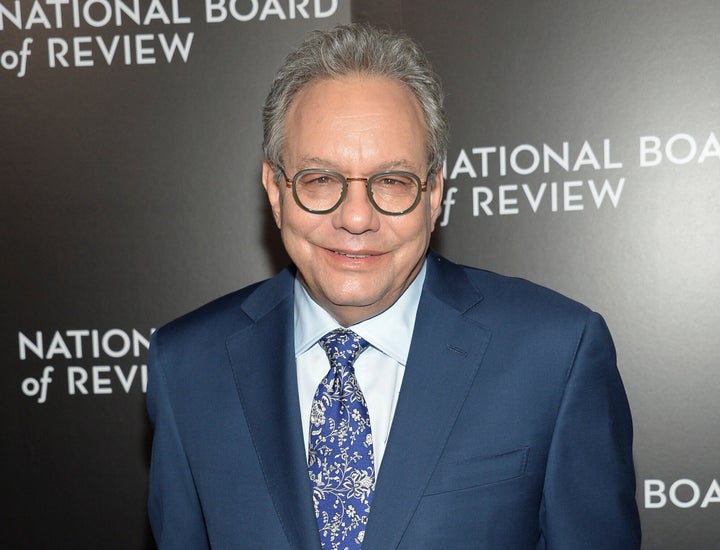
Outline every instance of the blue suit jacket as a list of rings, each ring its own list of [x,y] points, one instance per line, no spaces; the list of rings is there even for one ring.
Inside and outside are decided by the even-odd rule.
[[[431,253],[403,383],[367,526],[363,550],[414,549],[634,549],[640,546],[640,531],[635,501],[631,419],[610,336],[601,317],[579,304],[531,283],[457,265]],[[150,521],[161,549],[239,548],[320,549],[305,455],[297,392],[293,340],[293,272],[287,269],[271,279],[217,300],[155,332],[149,354],[148,410],[154,426],[149,503]]]

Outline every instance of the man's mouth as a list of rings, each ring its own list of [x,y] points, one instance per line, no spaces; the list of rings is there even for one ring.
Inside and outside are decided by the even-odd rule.
[[[333,252],[336,254],[353,259],[361,259],[366,258],[370,256],[370,254],[357,254],[334,250]]]

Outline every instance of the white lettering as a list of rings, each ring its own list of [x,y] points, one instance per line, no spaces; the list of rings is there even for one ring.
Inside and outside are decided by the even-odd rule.
[[[114,368],[115,373],[121,384],[126,393],[129,393],[131,386],[136,374],[137,370],[137,364],[132,366],[129,373],[126,378],[122,370],[119,366],[115,365]]]
[[[640,167],[658,166],[665,158],[674,165],[684,165],[696,160],[700,164],[704,163],[707,159],[712,157],[720,159],[720,144],[714,132],[710,132],[698,155],[698,141],[691,135],[684,133],[675,134],[668,139],[663,149],[661,138],[654,136],[641,136],[640,141]]]
[[[170,14],[163,4],[163,0],[150,0],[146,7],[138,0],[54,0],[45,0],[46,9],[40,0],[35,0],[31,3],[15,0],[12,10],[0,3],[0,31],[5,29],[5,20],[19,29],[30,29],[38,25],[48,29],[62,29],[65,23],[64,15],[71,16],[73,28],[79,28],[82,23],[98,28],[108,25],[112,21],[117,28],[128,22],[146,26],[158,22],[165,24],[186,24],[191,22],[191,18],[180,14],[179,0],[170,0]],[[54,19],[48,18],[48,13],[54,14]],[[63,10],[63,6],[69,6],[67,12]],[[52,12],[44,11],[53,8]]]
[[[605,196],[609,197],[614,208],[617,208],[624,186],[625,178],[620,178],[615,189],[611,187],[609,180],[606,179],[602,185],[600,191],[598,191],[593,180],[589,179],[588,182],[594,201],[598,209],[600,208],[604,200]]]
[[[545,143],[543,146],[543,171],[548,174],[550,170],[550,159],[554,160],[564,171],[569,171],[569,142],[563,142],[562,148],[563,146],[562,156],[559,155]]]
[[[147,368],[145,364],[140,365],[132,364],[126,374],[121,366],[97,365],[86,368],[78,366],[71,366],[67,368],[68,395],[109,395],[113,393],[116,378],[126,395],[130,393],[136,380],[139,380],[140,390],[145,394],[147,390]],[[51,371],[53,367],[47,367],[40,381],[33,379],[23,382],[23,391],[28,395],[34,395],[40,392],[37,388],[45,389],[51,380],[47,368]],[[91,377],[92,381],[91,388],[88,390],[88,382]]]
[[[531,145],[524,144],[517,147],[512,151],[510,158],[510,165],[514,172],[521,175],[526,175],[531,174],[538,168],[540,161],[540,157],[536,148]],[[530,153],[531,161],[528,167],[524,168],[518,164],[518,157],[522,152],[526,152]]]
[[[70,67],[66,57],[69,49],[68,44],[63,38],[48,38],[48,56],[49,68],[56,68],[56,61],[60,63],[61,66],[66,67]],[[59,47],[59,51],[56,51],[56,46]]]
[[[112,394],[112,389],[110,386],[111,382],[110,378],[102,377],[102,373],[112,372],[110,366],[106,365],[92,366],[93,380],[93,394]]]
[[[471,149],[472,154],[478,156],[480,177],[487,178],[496,170],[498,176],[507,176],[509,163],[510,172],[525,176],[538,172],[549,173],[554,169],[560,169],[566,172],[576,172],[584,168],[603,169],[622,169],[623,163],[612,159],[611,140],[604,139],[601,159],[595,152],[589,141],[585,140],[571,164],[571,148],[569,142],[562,142],[560,148],[555,148],[544,142],[541,147],[530,144],[521,144],[510,149],[509,156],[506,146],[493,146],[475,147]],[[467,174],[471,177],[477,177],[476,171],[467,155],[465,149],[461,149],[456,159],[450,180],[460,174]]]
[[[678,479],[670,485],[669,491],[665,495],[666,484],[662,480],[656,479],[648,479],[644,481],[644,490],[645,494],[644,501],[645,508],[651,509],[662,508],[666,506],[668,501],[678,508],[690,508],[697,505],[700,500],[702,493],[700,486],[696,481],[689,479]],[[710,484],[700,505],[701,508],[706,508],[712,503],[720,503],[720,486],[717,479],[713,479]]]
[[[32,38],[24,38],[22,47],[19,52],[17,52],[11,49],[5,51],[0,54],[0,66],[6,70],[14,70],[19,67],[17,74],[18,79],[24,77],[26,73],[28,57],[31,55],[30,45],[34,42]]]
[[[457,187],[451,187],[447,190],[445,199],[443,201],[443,216],[439,226],[444,227],[448,225],[450,216],[451,206],[455,204],[454,196],[458,189]]]
[[[697,483],[688,479],[681,479],[676,481],[670,486],[669,497],[672,503],[679,508],[689,508],[695,505],[700,500],[700,489]],[[680,500],[677,494],[678,489],[683,486],[686,486],[690,488],[692,495],[689,500],[685,501]]]
[[[163,58],[169,63],[173,62],[176,56],[181,58],[183,62],[187,62],[195,33],[190,32],[184,38],[176,33],[169,37],[162,33],[158,34],[116,35],[111,38],[83,36],[74,37],[72,41],[72,67],[90,67],[95,65],[94,55],[99,55],[109,66],[116,60],[130,66],[134,60],[139,65],[157,64],[157,53],[162,50]],[[70,67],[71,63],[67,60],[70,44],[61,38],[54,37],[48,39],[49,66],[53,69],[57,66]],[[122,55],[118,55],[118,49],[122,49]],[[160,48],[156,48],[155,41],[159,43]]]
[[[131,342],[129,336],[123,331],[119,329],[111,329],[104,334],[101,342],[104,353],[110,357],[117,358],[126,355],[131,346]],[[119,350],[112,349],[110,345],[110,340],[115,337],[119,337],[122,343]]]
[[[491,216],[494,214],[488,205],[493,199],[493,193],[491,189],[487,187],[473,187],[473,216],[478,217],[480,214],[480,209],[481,207],[487,216]],[[481,195],[485,198],[481,200]]]
[[[295,0],[290,0],[289,5],[289,15],[290,19],[295,19],[296,10],[304,19],[308,19],[310,17],[308,13],[305,8],[306,8],[310,0],[303,0],[299,3],[296,3]]]
[[[661,508],[665,506],[667,502],[667,498],[664,493],[665,491],[665,484],[662,480],[648,479],[644,480],[645,508],[651,509],[654,508]]]
[[[44,27],[48,29],[52,28],[51,24],[46,15],[39,2],[35,1],[32,6],[26,20],[25,29],[31,29],[33,25],[40,24]]]
[[[91,356],[96,358],[100,357],[101,351],[110,357],[116,358],[127,355],[138,357],[150,348],[150,336],[145,336],[137,329],[127,332],[120,329],[111,329],[101,335],[98,330],[78,329],[72,329],[64,332],[54,331],[48,339],[49,343],[46,350],[44,346],[45,339],[41,331],[36,331],[33,338],[19,330],[18,335],[18,341],[19,359],[25,360],[32,355],[39,359],[48,359],[58,356],[80,359],[92,351]],[[149,334],[155,331],[151,328]]]
[[[69,4],[69,0],[45,0],[46,4],[50,6],[55,6],[55,24],[56,28],[62,28],[62,11],[61,6]]]
[[[92,49],[83,49],[81,44],[90,44],[92,41],[92,37],[88,36],[79,36],[73,38],[74,52],[74,67],[89,67],[94,65],[94,62],[92,58]]]
[[[130,35],[123,35],[124,55],[124,61],[126,65],[130,65],[132,61],[131,57],[130,42]]]
[[[68,391],[69,395],[75,395],[77,389],[82,394],[87,395],[88,391],[85,385],[88,379],[88,375],[86,370],[78,366],[71,366],[67,368]]]
[[[168,43],[164,34],[159,34],[158,37],[159,41],[167,59],[168,63],[172,62],[175,52],[179,52],[183,62],[187,62],[194,35],[191,31],[187,36],[184,43],[180,41],[179,35],[174,34],[170,43]]]
[[[37,379],[33,378],[25,378],[21,384],[21,389],[26,396],[34,397],[40,390],[40,385]]]
[[[265,21],[271,16],[275,16],[280,20],[293,19],[299,14],[303,18],[307,19],[312,16],[307,10],[310,0],[287,0],[287,14],[283,7],[283,3],[279,0],[264,0],[261,9],[259,0],[205,0],[205,19],[207,23],[220,23],[226,21],[229,14],[234,19],[241,22],[247,22],[257,17],[261,21]],[[338,5],[337,0],[329,0],[329,2],[321,0],[314,0],[314,11],[312,15],[317,18],[324,18],[329,17],[336,12]]]
[[[678,134],[671,137],[666,144],[665,150],[667,158],[673,163],[679,165],[686,164],[693,160],[697,151],[697,145],[693,137],[687,134]],[[674,147],[676,143],[681,141],[685,142],[687,151],[685,156],[677,156]]]
[[[11,11],[2,4],[0,2],[0,31],[4,30],[4,24],[5,18],[11,23],[18,29],[22,29],[21,4],[19,0],[14,1],[14,11]]]
[[[337,0],[330,0],[330,7],[323,11],[321,8],[322,0],[315,0],[314,4],[315,6],[315,18],[324,18],[329,17],[334,14],[337,9]]]
[[[83,358],[82,339],[83,337],[89,335],[89,330],[69,330],[65,333],[70,338],[75,338],[75,358]]]
[[[472,149],[472,154],[480,154],[481,164],[481,176],[484,178],[488,177],[489,170],[488,167],[488,155],[497,151],[496,147],[477,147]],[[465,152],[462,149],[461,152]],[[477,177],[473,175],[472,177]]]
[[[580,187],[584,184],[582,181],[564,181],[564,211],[580,211],[584,209],[584,205],[582,203],[583,196],[579,194],[571,194],[571,188]],[[592,180],[588,180],[589,183]]]
[[[475,178],[477,177],[476,173],[464,149],[461,149],[452,171],[449,179],[456,179],[459,174],[468,174],[470,177]]]
[[[518,187],[517,185],[501,185],[498,190],[499,192],[499,215],[519,214],[519,210],[516,206],[519,200],[515,197],[508,197],[506,193],[517,191]]]
[[[159,0],[152,0],[145,17],[143,24],[147,25],[153,21],[158,20],[165,24],[170,24],[170,19],[162,4],[161,4]]]
[[[598,171],[601,167],[597,159],[588,141],[585,141],[582,147],[574,165],[573,166],[572,171],[578,171],[581,167],[589,165]]]
[[[662,160],[662,154],[660,150],[661,144],[660,139],[655,136],[642,136],[640,139],[640,167],[650,167],[659,165]]]
[[[147,366],[145,365],[141,365],[141,372],[142,392],[145,393],[147,392]]]
[[[559,182],[543,182],[535,187],[525,182],[520,186],[514,184],[504,185],[499,185],[496,193],[489,186],[481,186],[473,187],[473,216],[478,216],[483,212],[487,215],[494,215],[493,201],[497,201],[497,214],[502,215],[514,215],[520,213],[523,209],[523,204],[529,207],[536,214],[544,203],[551,212],[561,212],[583,211],[590,203],[586,193],[582,192],[585,186],[589,189],[593,204],[598,209],[608,202],[617,209],[624,187],[625,178],[620,178],[615,187],[609,180],[605,180],[601,185],[590,179],[586,181],[578,180],[571,180]],[[523,193],[517,193],[521,187]]]
[[[207,23],[217,23],[225,21],[227,17],[227,10],[225,6],[225,0],[218,0],[214,2],[213,0],[205,0],[205,18]]]
[[[36,331],[35,336],[35,340],[33,341],[27,337],[24,333],[18,331],[18,338],[19,354],[20,360],[26,360],[27,356],[27,351],[28,349],[40,359],[44,359],[43,335],[42,335],[41,331]]]
[[[547,183],[543,182],[540,186],[536,195],[533,195],[529,185],[524,183],[522,186],[524,192],[533,211],[533,212],[537,212],[537,210],[547,187]]]
[[[116,51],[121,37],[117,35],[112,38],[109,48],[101,35],[96,37],[96,41],[103,57],[105,60],[108,66],[110,66],[114,57]]]
[[[141,346],[146,350],[148,350],[150,344],[149,339],[144,337],[140,332],[133,328],[132,334],[133,350],[133,354],[135,357],[139,357],[141,352],[140,350]],[[154,332],[153,328],[150,333]]]
[[[611,150],[610,148],[611,144],[609,139],[603,139],[604,153],[603,163],[605,169],[618,169],[623,167],[622,162],[612,162],[611,158]]]
[[[701,508],[706,508],[711,503],[720,503],[720,485],[717,480],[718,479],[713,479],[709,488],[701,504]]]
[[[112,6],[105,0],[87,0],[83,7],[83,18],[86,23],[94,27],[104,27],[112,18],[113,13]],[[94,5],[99,5],[105,11],[99,20],[92,17],[91,10]]]
[[[59,331],[56,331],[54,334],[47,351],[45,358],[49,359],[59,354],[69,359],[73,357],[72,356]]]
[[[122,25],[122,18],[123,14],[129,18],[133,22],[139,26],[141,23],[141,13],[139,4],[139,0],[133,0],[133,6],[131,7],[124,3],[120,0],[116,0],[115,23],[118,27]]]
[[[277,15],[281,20],[285,20],[286,16],[282,8],[277,0],[267,0],[259,18],[262,21],[266,19],[268,15]]]
[[[178,5],[179,0],[172,0],[172,4],[173,24],[187,24],[191,23],[191,18],[188,16],[181,16],[179,12],[179,3]]]
[[[707,158],[712,156],[716,157],[720,160],[720,144],[714,132],[711,132],[707,141],[699,157],[698,162],[703,164]]]
[[[136,58],[137,64],[156,64],[156,58],[154,57],[155,49],[152,47],[147,47],[145,43],[154,39],[153,34],[139,34],[135,36],[136,54]]]
[[[24,379],[21,385],[21,389],[25,395],[33,397],[36,395],[40,394],[37,401],[40,404],[46,402],[49,384],[53,381],[50,375],[54,370],[53,366],[47,366],[43,369],[43,373],[39,380],[31,377]]]
[[[92,340],[93,356],[95,358],[99,358],[100,356],[99,343],[99,334],[97,330],[92,330],[91,333]]]

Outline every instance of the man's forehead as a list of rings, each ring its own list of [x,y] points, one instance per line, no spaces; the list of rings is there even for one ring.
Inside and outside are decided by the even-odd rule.
[[[321,90],[326,91],[330,89],[337,90],[345,86],[357,87],[361,89],[371,86],[379,86],[382,88],[402,90],[419,105],[419,103],[408,87],[404,83],[399,80],[386,75],[370,73],[360,73],[354,72],[349,74],[332,77],[328,76],[321,76],[313,79],[303,84],[294,95],[290,102],[288,111],[290,111],[303,104],[302,99],[309,95],[315,90]]]
[[[426,126],[423,112],[418,102],[407,88],[395,80],[382,76],[352,74],[346,77],[317,80],[299,92],[291,104],[285,120],[283,152],[282,156],[289,169],[322,168],[344,173],[352,161],[364,162],[363,173],[399,170],[414,172],[422,170],[426,161]]]

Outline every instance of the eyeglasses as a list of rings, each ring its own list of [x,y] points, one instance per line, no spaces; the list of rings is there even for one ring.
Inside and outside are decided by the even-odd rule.
[[[299,207],[308,212],[318,214],[326,214],[332,212],[338,208],[347,195],[348,181],[365,181],[368,198],[375,209],[384,214],[394,216],[406,214],[415,208],[419,201],[421,194],[427,187],[427,180],[422,183],[417,175],[404,171],[384,171],[366,178],[347,178],[341,174],[330,170],[312,168],[300,170],[290,180],[282,167],[279,167],[288,187],[292,187],[293,196]]]

